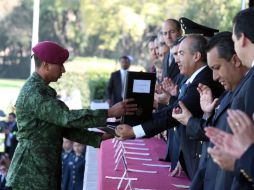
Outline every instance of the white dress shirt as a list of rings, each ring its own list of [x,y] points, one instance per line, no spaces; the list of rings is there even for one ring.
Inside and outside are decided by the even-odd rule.
[[[124,89],[125,81],[127,73],[127,70],[121,69],[120,70],[121,77],[122,91],[121,90],[122,99],[124,96]]]
[[[135,135],[136,138],[141,138],[145,136],[146,135],[143,129],[141,124],[139,125],[137,125],[133,127],[133,131]],[[185,83],[188,84],[193,82],[193,81],[200,72],[206,67],[207,67],[206,65],[202,67],[195,71],[191,76]]]

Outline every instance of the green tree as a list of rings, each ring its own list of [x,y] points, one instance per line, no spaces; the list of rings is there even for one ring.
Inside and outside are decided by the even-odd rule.
[[[210,27],[219,29],[221,31],[232,31],[232,20],[235,14],[239,11],[241,6],[240,5],[241,1],[237,0],[225,1],[227,0],[217,0],[205,1],[205,2],[201,0],[193,0],[187,2],[183,15],[184,16],[195,21],[196,22]]]
[[[40,40],[51,40],[56,41],[68,48],[71,53],[71,55],[75,55],[79,54],[80,50],[83,46],[83,36],[80,25],[79,7],[80,3],[78,0],[43,0],[40,4],[40,27],[39,34]]]
[[[132,0],[127,1],[115,0],[82,0],[81,3],[80,8],[84,33],[88,43],[86,46],[88,50],[92,48],[94,53],[98,55],[107,55],[115,58],[124,53],[128,53],[140,58],[146,37],[154,28],[158,28],[163,20],[170,16],[178,19],[181,12],[181,3],[173,0],[144,0],[140,1]],[[169,7],[172,11],[168,11]]]
[[[31,0],[27,0],[9,9],[10,10],[12,10],[4,15],[6,16],[1,20],[1,33],[0,35],[1,43],[0,47],[2,51],[6,52],[5,56],[21,57],[28,54],[28,50],[30,49],[31,36],[31,32],[32,14]]]

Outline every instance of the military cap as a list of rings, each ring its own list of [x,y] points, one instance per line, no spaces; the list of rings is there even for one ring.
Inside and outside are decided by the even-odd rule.
[[[219,30],[207,27],[194,22],[187,18],[183,17],[179,19],[180,25],[181,23],[182,28],[185,32],[185,34],[202,34],[207,37],[211,37],[215,34],[213,33],[219,32]]]
[[[33,51],[35,56],[36,56],[42,61],[44,61],[51,64],[62,64],[68,59],[69,55],[69,54],[68,50],[62,47],[56,43],[51,41],[44,41],[40,42],[33,47],[32,50]]]

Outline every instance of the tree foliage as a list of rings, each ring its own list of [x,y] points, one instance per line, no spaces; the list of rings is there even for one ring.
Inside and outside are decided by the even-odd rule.
[[[80,8],[84,33],[87,40],[90,36],[94,36],[86,45],[87,49],[90,49],[91,44],[97,46],[95,52],[99,54],[108,54],[114,57],[124,53],[140,56],[141,50],[144,46],[145,37],[155,29],[159,27],[164,19],[169,16],[174,17],[179,17],[181,10],[180,2],[169,0],[144,0],[140,1],[132,0],[127,1],[115,0],[82,0]],[[172,8],[171,12],[168,11],[168,7]]]
[[[233,0],[229,1],[225,0],[214,0],[206,1],[204,4],[204,1],[200,0],[193,0],[187,2],[185,10],[183,16],[184,16],[204,25],[219,29],[221,31],[232,31],[232,19],[236,13],[240,10],[240,5],[241,1],[237,0]]]
[[[221,31],[226,30],[231,30],[233,17],[240,8],[240,0],[234,0],[230,1],[222,0],[212,0],[208,1],[196,0],[189,1],[185,0],[177,1],[179,0],[130,0],[126,1],[120,0],[40,0],[40,19],[39,40],[52,40],[61,43],[71,51],[71,55],[88,56],[95,56],[111,58],[117,58],[122,54],[132,54],[135,58],[136,62],[141,62],[146,59],[147,55],[145,50],[146,41],[147,37],[156,34],[164,20],[168,18],[173,18],[178,19],[183,16],[191,19],[199,23],[212,27],[217,28]],[[0,49],[1,55],[18,57],[30,55],[32,30],[33,0],[1,0],[0,3],[0,43]]]

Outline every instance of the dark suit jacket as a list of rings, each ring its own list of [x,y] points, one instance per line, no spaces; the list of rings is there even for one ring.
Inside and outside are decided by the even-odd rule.
[[[200,97],[198,92],[197,87],[199,83],[205,84],[211,88],[214,93],[214,96],[217,97],[220,95],[223,90],[222,86],[217,83],[213,81],[212,75],[212,71],[207,67],[198,74],[190,85],[187,89],[185,94],[182,98],[178,99],[174,105],[165,109],[160,112],[155,114],[152,120],[149,121],[142,124],[144,130],[147,137],[151,137],[165,130],[166,129],[174,127],[179,125],[179,122],[172,118],[172,108],[177,107],[178,105],[178,101],[181,100],[191,112],[195,117],[200,117],[203,113],[200,107]],[[193,177],[198,165],[198,150],[200,150],[200,146],[199,142],[191,139],[186,135],[185,127],[183,125],[180,130],[181,146],[188,176],[191,178]]]
[[[107,90],[107,97],[111,102],[111,106],[121,101],[122,101],[122,96],[121,91],[122,93],[122,89],[121,74],[119,69],[118,71],[116,71],[112,73],[111,74],[108,85]]]
[[[234,92],[233,97],[234,95],[231,107],[231,109],[239,109],[243,111],[250,116],[251,118],[254,111],[254,103],[253,99],[254,95],[254,90],[253,86],[254,82],[254,67],[250,69],[246,76],[242,79],[240,83]]]
[[[230,189],[231,183],[232,185],[233,176],[231,172],[227,172],[220,169],[217,164],[213,161],[209,154],[206,151],[205,155],[206,159],[206,169],[204,179],[204,189],[207,190],[213,190],[217,188],[224,189]],[[232,99],[232,92],[227,92],[221,101],[219,107],[215,113],[214,117],[213,117],[211,122],[210,125],[215,126],[220,129],[226,131],[227,119],[226,121],[227,115],[227,109],[230,107]],[[213,146],[210,142],[208,146]]]
[[[245,112],[251,118],[254,111],[254,103],[253,99],[254,95],[254,90],[253,86],[254,82],[254,68],[252,67],[247,74],[242,80],[234,92],[234,97],[231,105],[231,109],[239,109]],[[231,188],[234,189],[241,187],[241,189],[250,189],[249,183],[248,180],[242,180],[245,178],[235,178]],[[227,129],[230,133],[231,132],[229,127],[227,127]],[[251,166],[253,169],[253,162]]]
[[[178,74],[180,72],[177,64],[176,64],[174,59],[173,58],[169,67],[169,63],[170,51],[168,51],[168,53],[164,56],[163,63],[163,77],[167,77],[171,78],[175,83],[177,81],[175,81],[176,79],[175,78]]]
[[[250,117],[252,114],[254,110],[252,98],[254,95],[254,91],[252,86],[254,81],[253,71],[254,71],[252,68],[247,74],[241,81],[240,83],[234,91],[232,96],[231,101],[229,104],[231,109],[240,109],[247,113]],[[205,187],[204,189],[226,189],[235,188],[235,189],[239,188],[239,186],[238,180],[233,180],[234,176],[234,172],[229,172],[221,169],[213,162],[212,158],[209,157],[207,161],[207,166],[205,175],[205,179],[204,183]],[[225,121],[220,124],[216,124],[216,127],[218,127],[225,131],[231,132],[231,131],[226,121],[226,112],[224,118]],[[214,179],[215,174],[215,170],[217,170],[217,172],[215,180]],[[243,185],[240,185],[242,187],[239,189],[243,189]]]
[[[168,135],[167,144],[167,151],[165,159],[166,160],[171,162],[171,170],[174,170],[176,166],[179,159],[180,147],[180,137],[178,133],[178,127],[175,131],[174,128],[171,128],[167,130]],[[173,80],[175,84],[179,87],[188,79],[182,75],[179,72],[174,78]],[[171,97],[168,105],[174,105],[178,98],[176,97]]]
[[[241,189],[254,189],[254,169],[253,165],[254,161],[254,144],[252,144],[242,156],[240,159],[236,161],[235,166],[235,172],[234,172],[236,176],[232,189],[234,190]]]
[[[179,100],[183,102],[188,109],[190,110],[194,117],[198,117],[202,115],[203,113],[200,107],[200,97],[198,92],[197,89],[198,84],[201,83],[206,85],[210,87],[214,93],[214,96],[217,97],[221,94],[223,90],[222,86],[218,83],[213,81],[212,76],[212,71],[207,67],[206,67],[197,75],[193,81],[188,87],[184,96],[176,101],[174,105],[168,107],[153,115],[153,119],[142,124],[142,126],[145,132],[146,136],[147,137],[151,137],[169,128],[180,125],[179,124],[179,122],[172,117],[172,110],[173,108],[178,106],[178,102]]]
[[[68,189],[66,188],[68,187],[69,173],[68,168],[68,164],[71,158],[74,153],[73,151],[69,152],[64,152],[64,150],[63,150],[61,155],[62,167],[62,177],[61,186],[62,190]]]
[[[66,181],[66,185],[61,189],[72,190],[82,190],[83,188],[83,183],[85,164],[85,156],[83,155],[76,157],[73,153],[69,159],[69,160],[67,168]]]
[[[209,189],[214,190],[216,181],[216,175],[219,168],[217,164],[215,164],[207,152],[207,148],[209,144],[209,140],[205,135],[204,130],[203,130],[205,126],[215,126],[225,131],[226,125],[226,118],[227,114],[226,111],[230,105],[232,98],[232,92],[226,92],[226,90],[220,98],[219,106],[217,106],[216,110],[212,117],[211,117],[206,121],[202,119],[196,118],[192,118],[188,121],[187,128],[187,133],[191,138],[203,141],[202,144],[202,152],[198,170],[195,175],[190,188],[191,190],[202,189]],[[230,172],[226,172],[224,176],[219,175],[221,179],[222,178],[221,182],[224,182],[222,189],[230,189],[232,181],[232,175],[226,175]],[[229,186],[226,185],[229,184]]]

